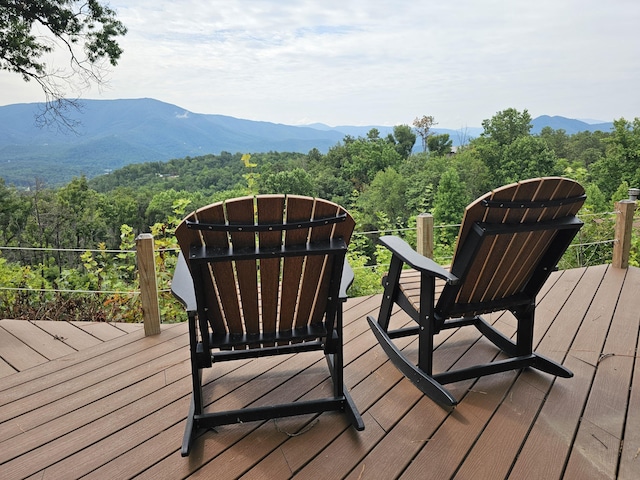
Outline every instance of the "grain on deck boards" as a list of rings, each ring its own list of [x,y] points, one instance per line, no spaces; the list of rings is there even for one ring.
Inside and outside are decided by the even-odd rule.
[[[419,393],[389,362],[369,330],[364,317],[378,310],[381,296],[349,300],[345,312],[345,381],[366,422],[365,432],[354,432],[343,415],[332,413],[226,426],[200,436],[189,459],[180,458],[179,450],[191,391],[185,325],[164,327],[161,335],[145,338],[141,331],[62,357],[7,377],[0,384],[0,430],[5,441],[0,441],[0,471],[12,477],[63,478],[179,478],[282,478],[477,478],[613,478],[635,480],[640,470],[640,371],[637,348],[640,319],[640,268],[626,271],[600,266],[554,273],[539,297],[535,333],[537,351],[565,364],[576,375],[568,380],[533,371],[510,372],[448,385],[461,402],[450,414]],[[329,386],[326,364],[310,355],[221,363],[205,373],[207,401],[216,409],[326,393]],[[471,328],[445,332],[437,337],[436,368],[441,369],[494,359],[497,351]],[[511,314],[494,314],[487,319],[511,336],[516,330]],[[410,357],[417,355],[417,341],[408,336],[396,342]],[[392,321],[400,325],[410,321],[404,313],[395,310]],[[95,384],[90,373],[96,371],[101,378]]]
[[[43,364],[50,360],[62,357],[74,352],[93,347],[105,341],[113,339],[138,330],[142,328],[142,324],[130,324],[99,322],[71,322],[44,320],[37,321],[1,319],[0,324],[0,378],[25,370],[34,366]]]

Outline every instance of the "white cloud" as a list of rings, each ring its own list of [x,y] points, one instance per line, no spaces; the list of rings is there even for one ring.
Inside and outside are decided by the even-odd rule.
[[[331,124],[387,124],[410,123],[417,116],[430,113],[444,127],[476,126],[503,108],[529,109],[531,115],[550,114],[603,119],[640,116],[640,97],[634,93],[640,78],[640,47],[635,30],[640,18],[640,5],[635,0],[493,1],[462,0],[454,2],[391,0],[352,1],[272,0],[181,1],[155,0],[110,0],[130,32],[122,41],[125,53],[119,65],[111,73],[111,88],[103,92],[89,92],[88,96],[99,98],[153,97],[194,111],[285,123],[320,122]],[[0,86],[11,85],[11,94],[0,88],[0,104],[42,99],[34,88],[25,89],[20,79],[0,72]]]

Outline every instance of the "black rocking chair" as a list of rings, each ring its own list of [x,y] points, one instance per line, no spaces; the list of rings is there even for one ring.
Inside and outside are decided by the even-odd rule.
[[[384,293],[378,318],[368,317],[369,324],[384,350],[398,369],[424,393],[445,408],[453,408],[458,400],[442,385],[505,371],[530,367],[561,377],[572,377],[572,372],[553,361],[533,352],[534,313],[536,296],[583,224],[576,216],[586,197],[582,186],[571,180],[554,177],[527,180],[499,188],[483,196],[468,206],[460,229],[453,261],[449,270],[420,255],[401,239],[389,236],[381,237],[379,241],[393,252],[388,275],[383,279]],[[508,355],[507,359],[456,370],[433,374],[434,335],[445,329],[461,327],[472,324],[489,340]],[[517,338],[515,343],[482,318],[480,314],[510,310],[517,320]],[[393,344],[393,339],[418,334],[418,360],[416,366]],[[389,330],[390,316],[395,302],[417,322],[417,327]],[[408,285],[403,284],[402,270],[405,263],[419,273],[420,287],[412,292]],[[436,279],[440,283],[445,282],[441,289],[436,287]]]
[[[344,258],[354,226],[353,218],[341,207],[328,201],[299,196],[263,195],[219,202],[200,209],[187,216],[175,231],[181,250],[171,289],[185,306],[188,315],[193,391],[182,447],[182,456],[188,455],[193,440],[201,430],[221,425],[336,410],[346,413],[356,430],[364,430],[363,420],[343,383],[342,303],[346,300],[346,290],[353,280],[353,273]],[[206,412],[202,389],[202,371],[218,362],[307,351],[322,351],[326,357],[334,387],[333,397],[218,412]]]

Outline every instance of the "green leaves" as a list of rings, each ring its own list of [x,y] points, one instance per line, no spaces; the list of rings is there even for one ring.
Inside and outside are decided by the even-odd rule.
[[[52,0],[18,1],[4,1],[0,5],[0,69],[20,74],[25,81],[34,80],[40,84],[47,100],[47,113],[53,113],[55,119],[68,127],[72,126],[64,115],[66,104],[74,102],[65,100],[63,84],[78,89],[90,83],[102,84],[101,63],[105,59],[114,67],[124,51],[118,44],[118,38],[126,34],[127,28],[117,19],[115,11],[95,0]],[[45,55],[53,52],[55,48],[68,56],[69,61],[54,67],[44,60]]]

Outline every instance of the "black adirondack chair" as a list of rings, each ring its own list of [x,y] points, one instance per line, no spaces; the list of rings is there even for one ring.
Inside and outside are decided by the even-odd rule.
[[[581,185],[569,179],[552,177],[532,179],[505,186],[488,193],[469,205],[466,209],[450,270],[415,252],[400,238],[389,236],[380,237],[380,242],[392,251],[393,255],[387,276],[383,279],[384,293],[378,318],[368,317],[369,324],[384,350],[398,369],[423,392],[443,407],[453,408],[458,400],[442,385],[505,371],[530,367],[561,377],[572,377],[572,372],[557,363],[533,352],[534,317],[536,296],[583,224],[576,216],[586,197]],[[473,325],[489,340],[506,354],[509,358],[467,368],[433,373],[434,337],[440,330]],[[517,336],[514,342],[482,318],[481,314],[510,310],[517,320]],[[418,356],[417,365],[409,360],[394,344],[393,339],[418,334]],[[418,326],[390,330],[389,325],[394,302],[416,321]],[[402,272],[404,264],[413,267],[412,276]]]
[[[263,195],[219,202],[197,210],[185,218],[175,231],[181,250],[171,289],[185,306],[188,315],[193,391],[182,447],[182,455],[187,456],[194,439],[202,429],[228,424],[331,411],[345,412],[356,430],[364,430],[363,420],[343,383],[342,303],[346,300],[346,290],[353,280],[353,273],[346,261],[345,256],[354,225],[352,217],[341,207],[328,201],[301,196]],[[218,412],[206,411],[202,388],[202,371],[218,362],[308,351],[322,351],[326,357],[334,387],[333,397]]]

